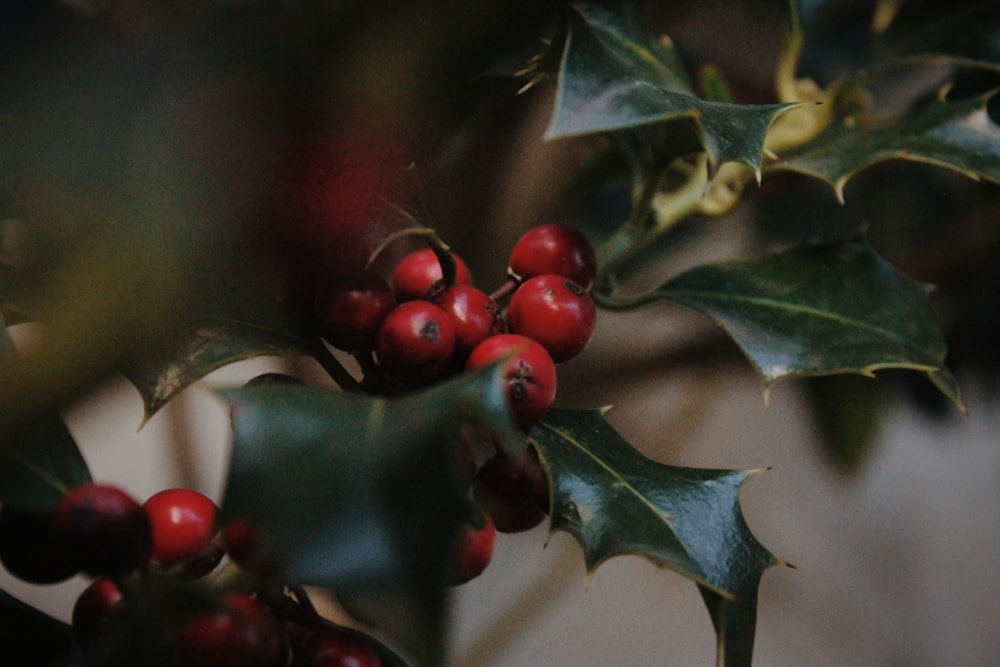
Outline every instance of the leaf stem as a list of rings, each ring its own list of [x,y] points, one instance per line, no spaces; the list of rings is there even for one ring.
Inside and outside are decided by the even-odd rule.
[[[707,184],[707,153],[701,153],[694,162],[676,160],[666,167],[652,170],[635,194],[633,208],[628,221],[596,249],[600,277],[609,275],[659,236],[690,215],[697,212]],[[671,172],[676,172],[685,180],[679,187],[668,192],[660,192],[661,184]],[[652,212],[653,221],[648,221]]]

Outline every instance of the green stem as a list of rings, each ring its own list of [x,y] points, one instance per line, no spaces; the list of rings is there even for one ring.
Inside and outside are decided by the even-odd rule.
[[[609,276],[624,263],[662,234],[679,222],[697,211],[707,185],[707,154],[702,153],[695,163],[676,161],[666,168],[654,171],[646,178],[637,194],[629,220],[596,249],[600,276]],[[660,185],[671,170],[680,171],[684,181],[678,188],[666,193],[660,193]],[[655,218],[650,225],[647,220],[651,211]]]

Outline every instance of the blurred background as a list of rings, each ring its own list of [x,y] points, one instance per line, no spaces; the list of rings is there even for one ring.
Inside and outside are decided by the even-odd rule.
[[[214,390],[274,369],[321,381],[323,371],[302,360],[269,358],[236,363],[184,391],[144,426],[140,394],[123,376],[208,308],[246,290],[270,291],[283,241],[274,237],[274,178],[310,139],[320,135],[350,160],[332,169],[365,176],[402,156],[417,167],[390,186],[471,265],[477,284],[489,291],[503,281],[508,250],[525,229],[550,220],[578,224],[598,239],[627,214],[621,179],[597,187],[572,181],[592,153],[589,141],[542,141],[553,100],[551,83],[517,96],[519,82],[495,75],[521,68],[555,24],[548,3],[316,2],[6,2],[0,5],[0,269],[0,296],[30,305],[32,318],[10,306],[2,314],[33,372],[0,386],[0,424],[14,423],[39,405],[60,407],[96,480],[116,483],[142,499],[167,486],[189,486],[221,498],[230,438],[225,407]],[[653,285],[698,262],[764,253],[799,241],[846,238],[865,228],[874,246],[907,275],[931,283],[968,413],[963,415],[913,374],[885,372],[876,380],[849,377],[781,382],[764,404],[762,384],[735,348],[706,319],[678,307],[658,304],[633,313],[600,313],[597,336],[584,355],[560,367],[560,406],[614,406],[606,417],[639,451],[666,464],[715,468],[771,468],[743,488],[743,514],[762,543],[798,568],[766,571],[761,586],[757,665],[984,666],[1000,660],[1000,454],[996,394],[1000,198],[996,187],[926,166],[893,162],[865,171],[847,185],[845,206],[837,203],[829,186],[793,174],[772,177],[729,217],[686,221],[628,270],[636,285]],[[454,591],[452,663],[463,666],[712,664],[716,640],[695,585],[636,557],[615,558],[587,577],[580,548],[565,534],[548,536],[545,527],[500,537],[493,563],[481,577]],[[691,68],[710,61],[721,67],[745,102],[770,101],[773,70],[783,42],[782,3],[646,2],[647,17],[670,36]],[[849,17],[871,11],[871,3],[852,2],[831,22],[808,67],[824,83],[858,38]],[[50,587],[25,586],[0,571],[0,588],[63,620],[84,579]],[[337,245],[303,261],[352,260],[356,248]],[[392,216],[380,221],[382,234],[409,222]],[[369,211],[351,199],[337,215]],[[304,224],[290,230],[307,240],[318,231]],[[383,188],[362,178],[350,192]],[[989,76],[967,84],[977,90],[997,83]]]

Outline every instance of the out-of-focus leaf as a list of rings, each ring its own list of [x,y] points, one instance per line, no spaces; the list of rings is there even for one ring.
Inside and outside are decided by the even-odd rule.
[[[614,556],[630,554],[645,557],[658,566],[670,568],[696,582],[703,591],[719,636],[719,664],[727,667],[750,666],[755,631],[757,587],[764,569],[782,563],[758,542],[745,523],[738,500],[739,487],[754,471],[712,470],[673,467],[644,458],[605,421],[601,411],[554,410],[530,436],[549,477],[551,493],[551,531],[567,531],[582,545],[588,572]]]
[[[312,354],[321,343],[318,338],[310,339],[293,332],[286,323],[275,317],[240,319],[221,317],[208,318],[207,324],[190,332],[169,357],[163,357],[127,374],[142,396],[145,409],[144,423],[182,390],[215,370],[238,361],[264,356],[283,356]]]
[[[26,510],[44,512],[52,509],[68,489],[78,484],[90,481],[89,470],[64,422],[56,413],[33,415],[26,423],[17,423],[0,435],[0,502]],[[1,315],[0,318],[0,378],[6,378],[15,353]]]
[[[862,468],[875,444],[882,412],[878,407],[883,403],[879,385],[870,379],[856,376],[839,375],[812,379],[807,385],[812,413],[818,436],[818,443],[829,462],[836,471],[849,476]]]
[[[898,158],[929,163],[957,171],[973,178],[982,178],[1000,184],[1000,127],[990,119],[986,109],[990,94],[965,100],[950,102],[940,97],[925,105],[897,117],[884,119],[846,118],[830,127],[813,141],[780,157],[772,167],[807,174],[829,181],[842,201],[845,185],[852,176],[864,168],[886,160]]]
[[[378,616],[369,620],[393,633],[411,652],[437,665],[441,650],[445,574],[453,534],[468,510],[461,482],[456,482],[463,442],[498,438],[514,450],[523,440],[513,432],[497,367],[446,381],[418,394],[391,400],[301,386],[253,386],[227,392],[232,408],[235,435],[231,467],[222,508],[224,520],[249,520],[260,533],[259,558],[290,582],[328,587],[344,593]]]
[[[37,610],[0,590],[0,653],[5,667],[46,667],[67,664],[72,652],[73,642],[70,626]]]
[[[582,2],[569,12],[569,27],[558,79],[555,107],[546,136],[554,138],[617,130],[685,118],[697,119],[703,145],[715,165],[730,161],[744,162],[759,172],[764,135],[775,118],[793,105],[744,105],[707,101],[697,98],[674,50],[650,37],[626,14],[614,14]]]
[[[960,65],[1000,71],[1000,5],[994,2],[971,3],[967,6],[956,7],[938,2],[902,2],[902,7],[882,37],[885,53],[880,59],[891,58],[913,60],[945,61]]]
[[[697,267],[672,279],[654,291],[654,296],[679,302],[711,316],[731,335],[769,386],[783,377],[854,373],[868,376],[880,368],[908,368],[934,374],[942,370],[947,347],[927,297],[928,287],[901,275],[863,240],[794,249],[758,260],[738,260]]]
[[[42,512],[51,510],[70,488],[91,481],[89,470],[63,420],[56,414],[47,414],[34,417],[29,424],[0,436],[0,501],[26,510]]]

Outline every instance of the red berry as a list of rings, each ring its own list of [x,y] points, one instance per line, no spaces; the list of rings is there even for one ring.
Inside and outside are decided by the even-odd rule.
[[[305,288],[307,293],[320,284],[350,280],[362,273],[371,253],[388,231],[378,213],[384,202],[399,200],[398,166],[407,162],[401,149],[392,138],[379,133],[358,131],[362,124],[352,124],[352,134],[335,133],[331,136],[310,135],[291,137],[276,142],[275,178],[267,197],[265,216],[269,222],[270,243],[278,249],[284,262],[301,276],[294,280]]]
[[[217,565],[223,554],[222,541],[215,539],[217,533],[216,522],[218,507],[210,498],[194,490],[182,488],[176,488],[157,492],[142,505],[149,517],[152,529],[152,542],[151,557],[163,569],[176,568],[184,574],[194,578],[208,573]]]
[[[529,530],[542,522],[546,515],[537,500],[536,486],[546,486],[543,478],[536,482],[528,476],[525,465],[499,454],[487,460],[477,472],[473,488],[476,501],[493,519],[497,530],[506,533],[513,533]]]
[[[287,663],[288,645],[280,623],[265,606],[249,596],[239,593],[231,593],[222,597],[220,609],[195,613],[180,625],[176,639],[177,662],[185,667],[216,667],[222,665],[238,665],[242,667],[284,667]]]
[[[71,626],[75,640],[88,656],[96,657],[114,649],[111,643],[120,640],[120,630],[124,615],[127,611],[129,605],[117,584],[110,577],[101,577],[93,581],[77,598],[72,609]]]
[[[52,527],[51,514],[19,510],[5,503],[0,508],[0,561],[11,574],[24,581],[39,584],[55,583],[68,579],[77,573],[77,567]]]
[[[470,285],[455,285],[438,292],[431,301],[443,310],[448,316],[455,330],[455,358],[463,363],[474,348],[481,342],[491,335],[502,333],[505,327],[499,308],[490,296]]]
[[[392,288],[398,302],[427,298],[434,288],[442,282],[443,275],[439,260],[432,249],[425,248],[411,253],[399,262],[392,275]],[[456,263],[455,284],[472,284],[471,273],[466,263],[455,253],[451,253]]]
[[[385,317],[377,333],[375,351],[379,364],[389,375],[402,380],[422,382],[435,379],[445,371],[451,361],[455,346],[455,333],[449,317],[438,307],[427,301],[418,300],[401,303]]]
[[[512,295],[508,308],[508,322],[511,332],[524,335],[541,343],[549,352],[556,363],[571,359],[582,352],[592,338],[596,323],[596,309],[590,296],[580,285],[565,277],[550,274],[531,278],[521,285]]]
[[[149,557],[151,542],[151,528],[149,518],[139,503],[129,495],[116,487],[96,484],[83,484],[71,489],[56,507],[52,517],[52,526],[81,570],[93,576],[123,574],[145,563]]]
[[[334,347],[350,352],[369,352],[374,349],[375,336],[382,321],[396,304],[392,290],[384,278],[367,275],[346,286],[321,288],[317,295],[314,309],[320,334]]]
[[[533,228],[527,232],[515,243],[510,256],[508,271],[519,282],[539,275],[556,274],[570,279],[586,289],[591,287],[597,271],[597,262],[594,250],[588,239],[577,229],[562,225],[548,224]]]
[[[252,523],[246,520],[235,520],[227,525],[223,530],[223,539],[226,550],[231,560],[242,565],[247,565],[256,554],[259,541],[259,535]]]
[[[305,642],[300,651],[293,656],[292,667],[380,667],[382,663],[380,656],[370,641],[366,641],[363,635],[338,628],[327,627],[312,634]]]
[[[498,334],[488,338],[474,349],[465,365],[467,369],[475,369],[504,360],[504,385],[514,419],[520,428],[527,429],[541,420],[550,410],[556,395],[556,371],[554,362],[544,347],[532,339],[516,334]]]
[[[464,524],[460,527],[456,542],[457,547],[456,558],[452,569],[448,574],[448,584],[453,585],[460,585],[480,575],[490,563],[494,551],[496,532],[493,521],[488,514],[482,514],[482,519],[479,525],[471,523]]]

